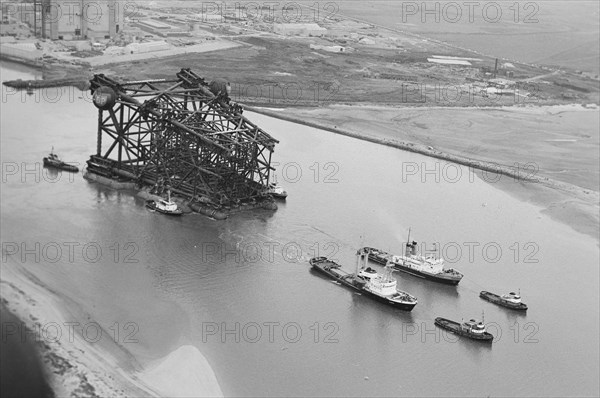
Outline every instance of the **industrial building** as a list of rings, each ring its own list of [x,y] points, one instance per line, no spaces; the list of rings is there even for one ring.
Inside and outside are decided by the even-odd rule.
[[[145,19],[137,22],[133,25],[138,27],[142,30],[148,33],[159,36],[163,37],[182,36],[190,36],[189,28],[186,24],[184,28],[178,27],[159,21],[152,19]]]
[[[86,39],[95,40],[112,38],[123,29],[124,21],[124,16],[127,12],[127,3],[117,0],[40,0],[30,3],[3,3],[3,16],[28,24],[33,30],[37,36],[54,40],[81,40]]]

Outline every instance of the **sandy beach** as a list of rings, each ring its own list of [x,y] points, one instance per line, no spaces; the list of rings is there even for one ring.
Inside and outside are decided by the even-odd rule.
[[[0,289],[3,311],[9,311],[18,317],[22,323],[6,322],[2,325],[4,345],[11,334],[16,336],[14,340],[24,345],[35,344],[47,372],[47,381],[56,396],[101,397],[138,397],[145,396],[214,397],[223,396],[215,375],[209,364],[199,351],[193,346],[181,346],[165,357],[143,367],[127,349],[126,344],[119,344],[109,337],[112,333],[107,329],[99,333],[104,337],[97,340],[98,331],[88,327],[86,334],[78,325],[98,325],[86,310],[74,299],[52,289],[26,269],[26,265],[19,264],[9,258],[2,266]]]

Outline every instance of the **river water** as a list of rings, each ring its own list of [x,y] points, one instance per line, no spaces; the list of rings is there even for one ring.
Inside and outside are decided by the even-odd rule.
[[[598,394],[599,348],[598,242],[542,214],[538,206],[517,200],[491,182],[496,176],[487,175],[486,181],[468,170],[417,155],[247,112],[247,117],[281,141],[274,154],[277,179],[290,194],[276,212],[254,211],[217,222],[196,214],[174,219],[149,212],[131,192],[115,191],[83,179],[81,174],[51,173],[41,167],[41,160],[52,147],[65,159],[83,164],[95,148],[97,114],[86,93],[68,88],[18,95],[3,86],[1,129],[3,177],[1,199],[3,262],[17,261],[47,286],[77,304],[106,330],[121,332],[110,336],[131,352],[142,366],[188,344],[195,346],[209,359],[225,395],[268,396],[497,396],[578,396]],[[411,227],[411,236],[430,250],[436,241],[439,253],[466,276],[457,287],[444,286],[396,272],[400,288],[418,297],[419,303],[410,314],[385,307],[337,285],[310,270],[307,260],[315,254],[331,256],[352,271],[355,251],[364,244],[398,252]],[[457,320],[483,315],[496,342],[485,345],[441,332],[432,322],[438,315]],[[502,293],[519,289],[530,309],[524,314],[504,310],[478,298],[480,289]],[[36,72],[2,62],[1,79],[31,78]],[[528,189],[516,183],[514,189]]]

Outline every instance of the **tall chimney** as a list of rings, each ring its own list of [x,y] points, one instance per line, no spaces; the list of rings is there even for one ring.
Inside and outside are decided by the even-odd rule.
[[[498,58],[496,58],[495,61],[494,77],[495,78],[497,77],[498,65]]]

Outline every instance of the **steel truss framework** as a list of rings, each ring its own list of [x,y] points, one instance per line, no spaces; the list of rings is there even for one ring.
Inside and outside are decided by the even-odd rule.
[[[263,196],[268,183],[271,170],[271,156],[278,141],[243,116],[241,107],[230,102],[225,90],[215,93],[203,78],[188,69],[182,69],[175,80],[150,80],[119,83],[103,75],[97,75],[90,81],[92,94],[103,87],[109,87],[116,94],[114,103],[107,109],[99,108],[97,153],[88,161],[88,171],[111,177],[127,177],[144,184],[164,183],[174,192],[191,198],[223,205],[237,203]]]

